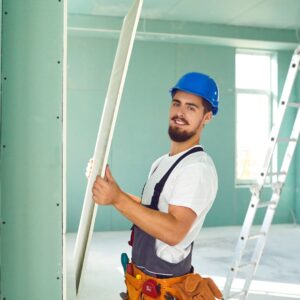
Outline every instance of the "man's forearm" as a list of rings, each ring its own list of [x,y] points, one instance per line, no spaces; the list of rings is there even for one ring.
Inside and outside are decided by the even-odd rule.
[[[171,205],[169,205],[167,213],[148,208],[140,204],[141,200],[137,197],[129,195],[122,191],[117,184],[111,174],[108,166],[104,178],[97,176],[92,190],[93,194],[93,200],[100,205],[114,205],[123,215],[150,235],[170,245],[175,245],[181,241],[185,236],[194,222],[196,215],[192,210],[186,207]]]
[[[119,199],[114,205],[118,211],[135,224],[150,235],[170,245],[175,245],[180,242],[185,235],[186,234],[185,229],[181,225],[179,221],[173,215],[159,211],[154,210],[146,207],[138,203],[134,200],[127,194],[122,192]]]
[[[141,198],[138,197],[134,195],[127,193],[125,194],[128,196],[133,200],[138,203],[141,203]]]

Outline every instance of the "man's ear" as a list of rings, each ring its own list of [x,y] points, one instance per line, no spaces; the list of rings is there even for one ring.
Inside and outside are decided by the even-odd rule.
[[[205,125],[211,121],[213,115],[211,111],[209,112],[207,112],[204,116],[204,125]]]

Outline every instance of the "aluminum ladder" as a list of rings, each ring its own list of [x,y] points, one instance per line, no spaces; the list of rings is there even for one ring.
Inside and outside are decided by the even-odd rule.
[[[300,129],[300,103],[296,102],[289,102],[290,96],[299,70],[300,58],[300,44],[293,54],[279,103],[277,118],[271,130],[266,154],[264,162],[255,184],[250,188],[251,198],[244,222],[241,231],[236,247],[233,261],[224,287],[223,296],[225,300],[232,299],[247,299],[249,288],[258,266],[265,246],[267,235],[273,219],[288,172],[291,161],[298,141]],[[285,119],[285,114],[288,107],[296,108],[297,112],[291,133],[288,138],[279,138],[281,126]],[[284,143],[284,154],[281,166],[278,172],[272,172],[271,163],[277,143]],[[260,207],[266,209],[263,221],[258,234],[252,234],[251,229],[256,213]],[[242,289],[236,292],[232,292],[232,284],[237,275],[241,271],[245,272],[246,278]],[[272,194],[269,200],[265,201],[261,199],[262,189],[268,185],[267,179],[269,175],[276,179],[272,185]],[[255,240],[255,244],[251,260],[243,263],[243,257],[247,248],[246,248],[248,240]]]

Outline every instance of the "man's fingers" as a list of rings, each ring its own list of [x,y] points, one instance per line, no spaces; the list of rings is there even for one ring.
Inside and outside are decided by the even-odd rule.
[[[109,166],[108,165],[106,166],[105,177],[106,177],[108,181],[114,181],[114,179],[111,173]]]
[[[105,187],[106,183],[107,184],[106,180],[102,178],[99,176],[97,176],[93,186],[93,188],[100,189],[104,187]]]
[[[92,198],[96,203],[100,204],[100,203],[102,204],[103,197],[105,197],[107,183],[104,179],[99,176],[97,176],[97,178],[92,188]]]

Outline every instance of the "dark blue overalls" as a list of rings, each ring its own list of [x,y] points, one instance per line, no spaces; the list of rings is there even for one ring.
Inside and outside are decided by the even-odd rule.
[[[171,263],[161,259],[156,255],[155,242],[156,239],[148,234],[138,227],[139,226],[134,225],[133,229],[134,231],[134,235],[132,255],[132,262],[142,271],[150,276],[164,278],[182,276],[186,274],[191,272],[192,246],[190,252],[187,257],[178,263]],[[159,199],[168,178],[174,169],[179,163],[182,160],[193,153],[203,151],[203,149],[199,146],[191,149],[178,158],[176,161],[167,172],[155,186],[153,195],[151,200],[151,204],[146,206],[155,210],[159,210],[158,207]]]

